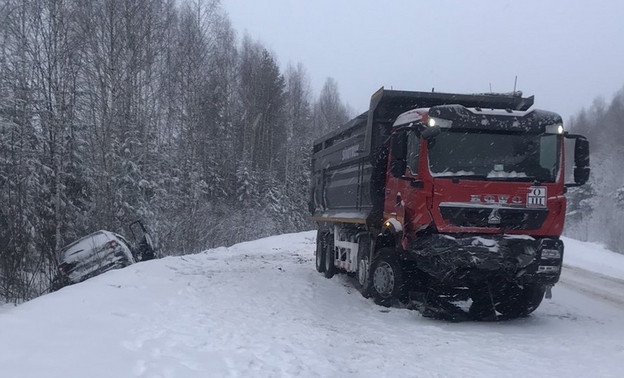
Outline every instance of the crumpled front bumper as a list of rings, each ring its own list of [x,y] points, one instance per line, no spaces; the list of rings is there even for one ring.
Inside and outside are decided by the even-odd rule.
[[[467,283],[489,277],[495,277],[520,283],[534,283],[549,285],[556,283],[560,276],[564,247],[562,241],[557,238],[537,238],[521,235],[493,235],[489,234],[471,235],[460,235],[430,234],[416,239],[409,244],[406,250],[406,259],[415,262],[417,268],[441,282],[456,284]]]

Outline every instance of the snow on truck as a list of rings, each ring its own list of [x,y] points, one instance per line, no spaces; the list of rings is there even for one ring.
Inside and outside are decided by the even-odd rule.
[[[372,296],[377,304],[389,306],[399,301],[419,310],[426,316],[455,319],[494,319],[526,316],[537,308],[545,295],[558,280],[561,272],[564,246],[560,238],[564,224],[567,188],[584,184],[589,178],[589,143],[585,137],[564,132],[562,119],[558,114],[541,110],[529,110],[534,100],[533,96],[526,98],[519,92],[507,94],[457,94],[385,90],[381,89],[372,96],[369,110],[338,129],[316,140],[313,146],[310,209],[318,226],[316,257],[316,269],[330,279],[336,272],[346,272],[356,277],[355,283],[364,296]],[[564,147],[566,138],[574,140],[574,182],[565,184]]]

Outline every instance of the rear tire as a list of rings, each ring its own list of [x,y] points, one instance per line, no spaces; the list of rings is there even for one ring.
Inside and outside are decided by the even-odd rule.
[[[509,285],[494,295],[496,310],[501,313],[504,317],[509,319],[527,316],[533,312],[541,303],[543,299],[546,287],[532,284],[526,284],[522,286]]]
[[[316,269],[319,273],[323,273],[325,270],[325,247],[324,249],[325,241],[325,236],[327,235],[318,231],[317,234],[315,260]]]
[[[373,260],[370,271],[371,273],[371,292],[376,304],[383,306],[388,307],[403,297],[404,286],[402,270],[395,256],[394,250],[390,248],[383,248]]]
[[[358,265],[356,275],[357,279],[358,289],[362,295],[366,298],[370,297],[372,289],[371,270],[370,262],[368,254],[368,249],[364,251],[360,251],[358,255]]]
[[[325,277],[329,279],[333,277],[336,272],[336,268],[334,264],[335,256],[335,251],[333,239],[333,234],[326,234],[326,236],[323,251],[324,249],[324,273]]]

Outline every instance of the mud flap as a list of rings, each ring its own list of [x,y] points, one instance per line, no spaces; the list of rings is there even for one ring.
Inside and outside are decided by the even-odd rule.
[[[550,285],[546,286],[545,294],[545,298],[548,299],[552,299],[552,289],[553,285]]]

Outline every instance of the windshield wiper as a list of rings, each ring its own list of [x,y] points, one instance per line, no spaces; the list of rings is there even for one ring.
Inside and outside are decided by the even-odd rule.
[[[523,182],[536,182],[541,183],[547,181],[543,178],[539,178],[534,176],[508,176],[502,177],[483,175],[474,174],[470,175],[444,175],[434,176],[434,178],[441,178],[457,180],[463,179],[464,180],[472,180],[495,181]]]
[[[460,179],[481,180],[487,180],[487,176],[485,175],[470,174],[468,175],[437,175],[433,177],[436,178],[441,178]]]
[[[488,179],[486,180],[495,181],[505,181],[526,182],[541,182],[547,181],[542,178],[540,178],[533,176],[519,176],[499,177],[491,176],[486,178]]]

